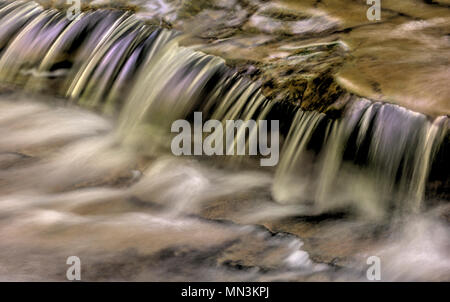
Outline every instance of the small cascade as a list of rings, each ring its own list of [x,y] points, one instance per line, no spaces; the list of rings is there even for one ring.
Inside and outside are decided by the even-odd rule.
[[[249,142],[255,142],[261,140],[267,141],[268,137],[261,138],[261,134],[258,130],[258,122],[266,119],[275,103],[266,99],[256,83],[252,83],[245,79],[241,78],[228,88],[219,86],[215,90],[214,97],[204,106],[199,109],[212,119],[221,122],[224,129],[227,129],[226,122],[228,120],[235,121],[239,120],[243,122],[234,128],[235,136],[233,141],[227,141],[226,148],[224,154],[232,154],[243,155],[245,154],[256,155],[256,145],[249,149]],[[245,145],[245,149],[240,149],[238,142],[246,142],[245,144],[241,143],[241,147]],[[256,123],[249,123],[250,119]],[[223,141],[227,140],[224,136]],[[240,159],[235,157],[234,160]]]
[[[15,2],[2,2],[2,6],[0,6],[0,49],[4,50],[7,45],[15,34],[22,29],[25,24],[38,15],[43,11],[42,7],[37,4],[33,2],[13,1]]]
[[[187,48],[179,47],[176,40],[172,40],[153,55],[137,77],[136,82],[128,98],[127,103],[121,113],[120,120],[122,132],[130,132],[140,124],[149,122],[149,123],[170,129],[171,122],[180,118],[186,118],[206,96],[209,87],[208,82],[222,73],[225,67],[223,59],[205,55]]]
[[[19,85],[32,92],[49,92],[56,93],[82,106],[95,109],[118,118],[118,136],[121,141],[142,142],[155,146],[170,144],[170,124],[177,119],[192,120],[194,112],[202,112],[204,119],[219,120],[224,126],[227,120],[252,120],[279,119],[282,139],[281,159],[275,173],[272,191],[274,199],[280,203],[307,203],[317,213],[349,207],[369,216],[381,217],[392,207],[400,210],[417,211],[421,210],[430,169],[449,128],[448,118],[443,116],[431,121],[425,116],[391,104],[374,103],[354,96],[340,118],[334,119],[323,113],[303,111],[291,104],[267,99],[262,93],[259,83],[250,81],[227,66],[222,58],[210,55],[179,45],[180,33],[146,25],[131,13],[115,10],[84,11],[76,20],[70,21],[58,10],[45,10],[34,2],[15,1],[10,3],[0,2],[0,81]],[[238,126],[232,143],[227,145],[224,153],[231,153],[246,136],[255,137],[257,130],[243,123]]]
[[[298,196],[302,196],[308,189],[310,185],[309,180],[313,167],[314,158],[307,148],[317,128],[325,120],[325,114],[314,112],[305,112],[299,109],[298,110],[292,122],[292,125],[286,138],[286,142],[283,150],[281,154],[281,160],[275,174],[275,180],[273,188],[274,198],[278,201],[284,203],[294,202],[298,200]]]
[[[446,135],[450,125],[447,117],[441,116],[430,122],[425,116],[391,104],[372,103],[366,100],[357,100],[349,109],[342,119],[330,120],[317,113],[299,111],[295,117],[282,152],[282,160],[277,170],[273,190],[274,198],[280,202],[297,203],[313,203],[315,211],[319,213],[326,211],[350,206],[369,216],[378,217],[384,215],[391,206],[400,210],[418,212],[422,207],[426,183],[432,162]],[[314,136],[322,137],[323,141],[319,149],[311,141]]]
[[[0,63],[0,81],[24,86],[26,90],[32,91],[57,93],[74,100],[81,105],[113,113],[121,107],[122,99],[126,97],[133,83],[133,78],[138,72],[140,65],[144,65],[145,60],[150,59],[166,42],[174,37],[176,33],[162,30],[146,25],[131,13],[112,10],[85,11],[76,19],[70,22],[64,13],[54,10],[44,10],[34,2],[14,2],[0,8],[1,24],[0,43],[2,44]]]
[[[223,154],[250,154],[242,150],[236,150],[238,141],[244,140],[247,135],[251,138],[258,134],[257,127],[250,127],[245,122],[252,120],[258,121],[266,118],[274,104],[265,98],[258,84],[250,81],[238,75],[226,66],[223,59],[179,46],[176,38],[170,40],[149,58],[145,66],[136,77],[136,81],[129,95],[119,118],[120,132],[122,137],[133,140],[131,133],[138,133],[137,139],[141,140],[143,136],[151,136],[152,143],[159,142],[155,145],[168,145],[167,137],[170,133],[171,123],[178,119],[185,119],[192,120],[192,112],[201,112],[204,119],[220,121],[225,129],[227,120],[240,120],[244,122],[236,127],[234,141],[226,144]],[[248,143],[249,139],[245,145],[248,150]]]

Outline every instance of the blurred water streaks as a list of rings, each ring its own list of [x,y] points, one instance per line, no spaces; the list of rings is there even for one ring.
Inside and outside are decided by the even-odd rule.
[[[77,254],[88,267],[82,280],[215,280],[282,280],[319,281],[365,280],[365,258],[377,254],[387,267],[382,280],[449,280],[448,172],[449,124],[443,79],[448,61],[440,55],[446,51],[444,5],[421,6],[420,21],[413,21],[417,8],[386,2],[385,21],[378,24],[362,24],[358,17],[347,18],[334,0],[315,5],[290,1],[235,1],[224,2],[204,1],[96,1],[84,6],[80,19],[72,21],[65,19],[64,3],[0,2],[0,280],[64,280],[66,256]],[[219,121],[272,119],[281,120],[281,161],[277,169],[261,169],[251,157],[174,157],[169,152],[171,123],[180,117],[191,121],[194,110]],[[418,76],[418,89],[428,88],[412,102],[409,87],[400,87],[407,79],[392,71],[385,82],[376,72],[386,73],[395,57],[395,68]],[[362,7],[353,3],[349,9],[355,13]],[[366,71],[355,77],[354,66]],[[437,103],[426,103],[430,92]],[[237,137],[246,135],[244,128],[237,130]],[[387,56],[376,57],[377,49]]]

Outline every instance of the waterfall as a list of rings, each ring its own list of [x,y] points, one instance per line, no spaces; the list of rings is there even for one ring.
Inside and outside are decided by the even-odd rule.
[[[305,112],[299,109],[298,110],[292,122],[292,125],[287,136],[285,145],[281,155],[282,159],[277,169],[275,176],[275,182],[273,188],[274,198],[280,202],[294,202],[308,190],[309,185],[309,177],[311,174],[313,157],[308,151],[307,147],[318,126],[324,119],[325,114],[314,112]],[[307,177],[301,178],[302,175]]]
[[[0,81],[21,86],[27,91],[56,93],[82,106],[101,111],[118,119],[120,140],[144,140],[154,145],[167,143],[171,122],[181,118],[191,119],[194,111],[201,111],[205,117],[224,122],[228,120],[273,119],[281,115],[275,111],[281,106],[288,108],[289,104],[268,99],[263,95],[259,83],[248,80],[226,65],[223,59],[179,45],[180,33],[150,26],[139,20],[131,13],[113,10],[85,11],[74,21],[68,21],[64,14],[56,10],[45,10],[36,3],[15,1],[11,3],[0,3]],[[423,115],[392,104],[375,103],[353,96],[340,118],[332,118],[323,113],[303,111],[297,107],[281,119],[289,126],[282,147],[282,159],[274,173],[273,198],[280,203],[307,203],[317,213],[349,206],[364,214],[375,217],[383,216],[392,206],[399,210],[420,211],[431,166],[449,127],[448,118],[444,116],[431,120]],[[245,127],[238,129],[232,149],[246,133]],[[252,130],[249,135],[257,135]]]
[[[369,216],[378,217],[384,215],[392,207],[410,212],[420,212],[425,192],[426,183],[432,162],[447,134],[450,125],[447,117],[442,116],[430,121],[425,116],[391,104],[372,103],[366,100],[359,100],[352,104],[341,119],[328,120],[322,115],[315,112],[304,112],[300,110],[294,119],[282,152],[282,160],[277,170],[273,191],[275,199],[281,202],[313,202],[315,211],[319,213],[332,209],[338,209],[344,206],[351,206]],[[319,151],[309,144],[313,136],[323,137],[323,143]]]

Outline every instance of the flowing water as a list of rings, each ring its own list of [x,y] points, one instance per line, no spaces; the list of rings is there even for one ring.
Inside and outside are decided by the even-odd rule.
[[[69,22],[63,10],[45,8],[34,2],[13,1],[0,3],[0,280],[65,280],[66,258],[76,254],[82,261],[82,280],[216,281],[337,280],[366,280],[366,257],[374,255],[382,258],[383,280],[450,280],[447,172],[450,121],[446,115],[428,116],[397,105],[371,100],[348,93],[339,96],[338,103],[344,103],[339,113],[312,111],[280,99],[267,97],[262,83],[230,67],[224,59],[180,44],[187,37],[177,30],[165,29],[140,19],[138,14],[116,9],[84,10],[78,19]],[[192,121],[194,112],[202,112],[204,119],[229,120],[280,120],[280,163],[275,167],[259,167],[259,161],[249,156],[174,156],[170,151],[172,121],[182,118]],[[315,34],[333,26],[332,22],[317,18],[295,26],[313,26]],[[158,5],[160,12],[148,2],[153,11],[170,16],[175,8]],[[236,131],[235,143],[247,133],[243,126]],[[264,22],[254,17],[252,22]]]

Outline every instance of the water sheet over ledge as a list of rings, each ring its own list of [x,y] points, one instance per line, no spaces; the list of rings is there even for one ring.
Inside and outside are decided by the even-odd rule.
[[[31,92],[50,92],[58,94],[80,105],[117,116],[122,140],[144,131],[157,133],[147,139],[162,142],[167,141],[171,122],[180,118],[191,118],[194,111],[202,111],[205,118],[220,120],[250,120],[276,119],[281,121],[281,134],[285,136],[281,161],[275,172],[276,177],[272,192],[275,200],[284,203],[312,202],[317,213],[350,205],[370,216],[382,216],[392,206],[417,212],[422,206],[429,173],[442,144],[447,142],[448,118],[444,116],[432,120],[421,114],[412,112],[395,105],[376,103],[347,94],[341,97],[343,105],[336,119],[319,112],[304,111],[282,101],[269,100],[263,95],[259,84],[239,75],[236,71],[226,66],[223,59],[177,45],[179,33],[146,25],[129,12],[114,10],[84,11],[78,19],[69,22],[64,13],[52,9],[46,10],[34,2],[2,3],[0,10],[1,36],[0,78],[2,82],[16,84]],[[445,168],[438,167],[435,174],[445,179]],[[438,159],[448,165],[441,152]],[[246,134],[238,129],[237,133]]]

